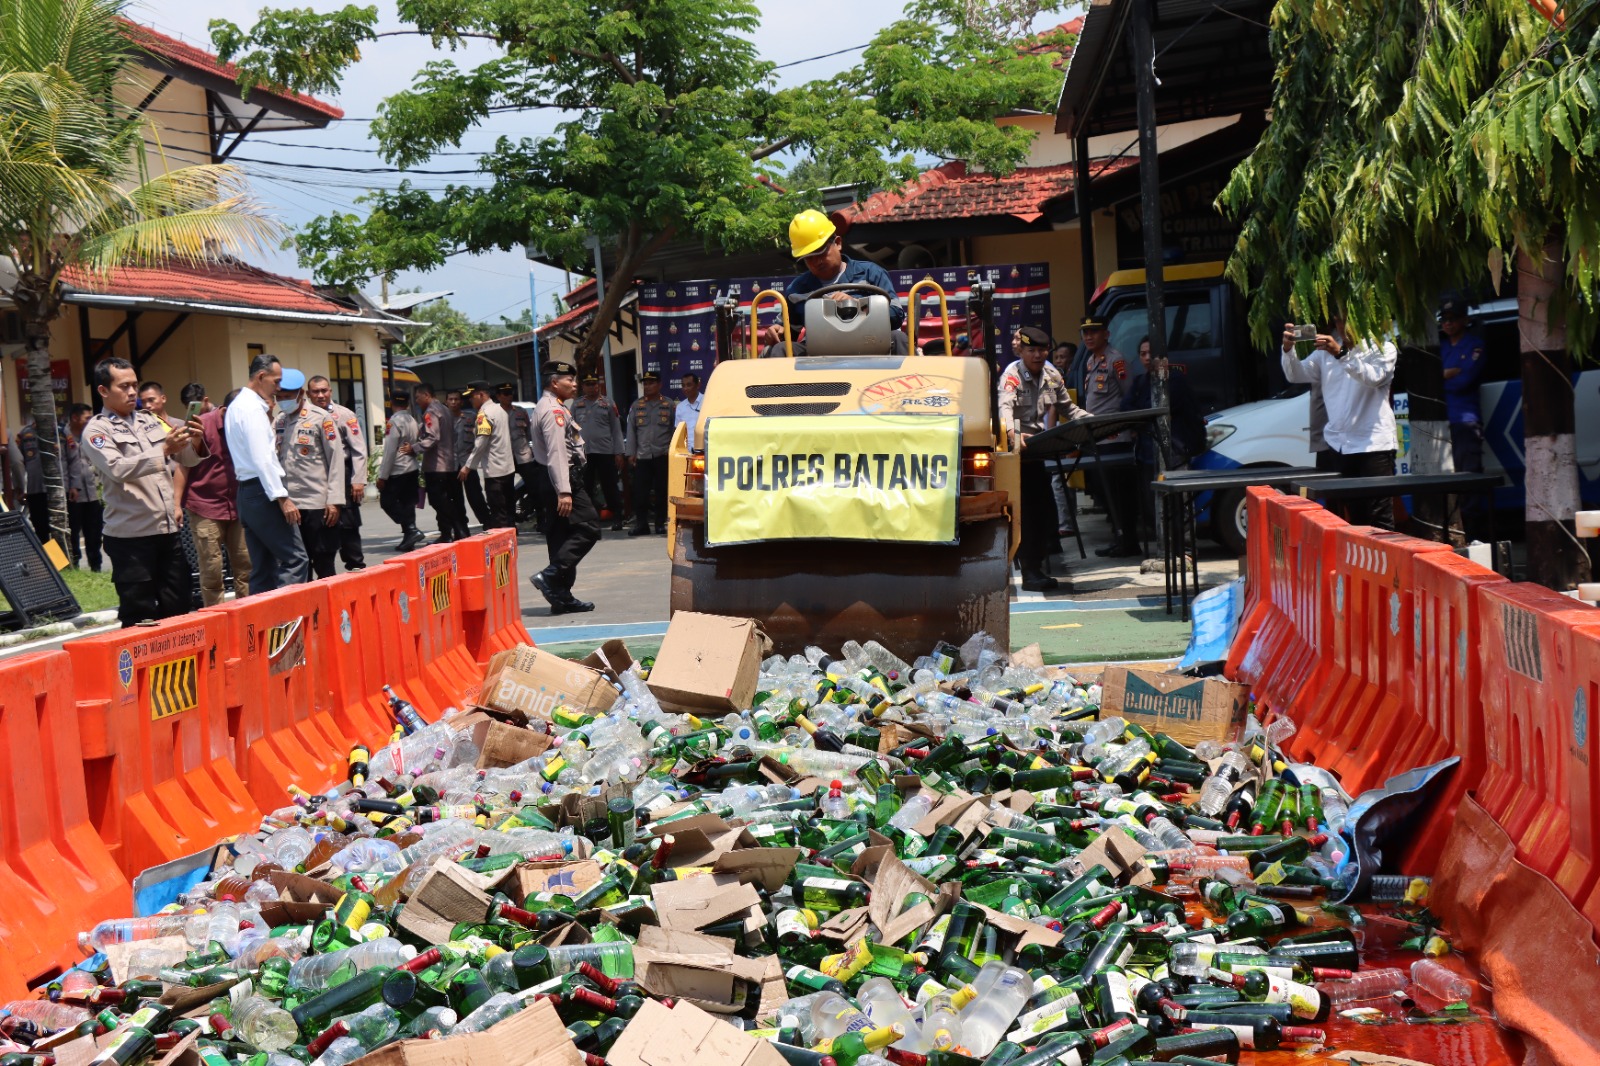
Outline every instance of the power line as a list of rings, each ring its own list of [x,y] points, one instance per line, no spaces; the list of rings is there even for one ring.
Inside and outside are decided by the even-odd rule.
[[[775,65],[773,70],[784,69],[828,58],[863,50],[870,46],[870,42],[863,44],[819,55]]]

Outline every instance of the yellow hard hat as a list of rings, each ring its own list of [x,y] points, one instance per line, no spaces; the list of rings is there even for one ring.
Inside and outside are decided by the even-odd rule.
[[[810,255],[820,250],[836,234],[836,226],[826,215],[816,209],[809,209],[796,215],[790,223],[789,232],[792,256],[797,259]]]

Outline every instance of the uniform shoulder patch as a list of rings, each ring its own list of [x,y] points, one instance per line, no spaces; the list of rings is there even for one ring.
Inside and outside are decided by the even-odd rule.
[[[1008,389],[1016,389],[1020,387],[1020,381],[1018,377],[1013,374],[1007,373],[1003,379],[1002,383],[1002,387]]]
[[[1127,366],[1125,360],[1121,359],[1116,359],[1112,365],[1119,379],[1125,380],[1127,376]]]
[[[103,431],[97,431],[89,436],[89,443],[94,447],[98,449],[103,449],[108,442],[109,438]]]
[[[359,437],[361,434],[359,420],[353,415],[346,420],[346,427],[351,435]]]
[[[338,437],[337,427],[333,420],[330,418],[323,421],[323,430],[325,438],[331,442],[337,441]]]
[[[566,415],[564,410],[560,406],[552,409],[553,417],[558,427],[565,427],[566,421]]]
[[[493,435],[493,423],[487,415],[479,415],[476,422],[476,427],[477,435]]]

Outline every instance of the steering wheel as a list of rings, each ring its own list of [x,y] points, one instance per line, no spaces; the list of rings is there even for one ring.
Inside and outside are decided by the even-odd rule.
[[[876,295],[883,296],[892,304],[896,297],[892,294],[875,285],[857,282],[843,282],[823,286],[803,296],[798,302],[804,302],[837,292],[855,292],[867,295]]]

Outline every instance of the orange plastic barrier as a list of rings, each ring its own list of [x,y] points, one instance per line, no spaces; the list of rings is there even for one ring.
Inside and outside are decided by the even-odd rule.
[[[1557,807],[1564,807],[1569,826],[1569,849],[1551,877],[1566,895],[1600,930],[1600,814],[1595,805],[1600,802],[1600,742],[1593,717],[1600,706],[1600,626],[1584,625],[1575,632],[1573,672],[1575,686],[1565,714],[1556,714],[1554,723],[1558,728],[1553,790]]]
[[[479,663],[484,665],[495,652],[534,643],[522,621],[517,586],[517,537],[514,529],[500,529],[456,543],[462,599],[464,629],[467,646]]]
[[[375,566],[314,584],[325,598],[323,636],[326,653],[318,658],[318,701],[361,729],[357,735],[372,746],[384,744],[395,725],[381,687],[387,683],[429,720],[436,720],[443,707],[460,699],[441,686],[436,689],[421,662],[422,602],[410,589],[410,575],[401,567]]]
[[[1247,547],[1244,601],[1239,624],[1224,670],[1230,677],[1239,675],[1240,661],[1253,642],[1271,608],[1266,592],[1270,583],[1270,573],[1267,563],[1267,553],[1255,549],[1258,541],[1251,541]],[[1265,500],[1278,494],[1274,489],[1257,486],[1246,487],[1247,529],[1266,529]]]
[[[1414,561],[1420,555],[1452,552],[1448,545],[1362,527],[1338,527],[1334,541],[1331,635],[1332,666],[1317,689],[1308,691],[1292,711],[1299,730],[1285,745],[1296,757],[1313,761],[1339,774],[1346,790],[1354,794],[1380,784],[1395,771],[1396,747],[1411,733],[1412,647],[1420,620],[1413,611]],[[1299,519],[1309,526],[1321,526],[1317,515],[1305,514]]]
[[[319,701],[313,664],[321,651],[325,600],[313,583],[285,588],[203,609],[200,614],[215,617],[226,636],[218,665],[224,680],[224,695],[236,751],[235,763],[261,811],[270,811],[290,802],[287,787],[292,783],[315,793],[343,778],[347,752],[355,741]]]
[[[235,768],[228,709],[223,697],[224,620],[213,613],[198,612],[150,625],[70,641],[63,645],[72,665],[90,822],[129,879],[146,868],[210,847],[221,837],[257,829],[262,814]]]
[[[447,704],[461,706],[475,699],[481,686],[483,671],[465,644],[457,552],[467,541],[424,548],[387,561],[385,565],[400,568],[410,575],[406,591],[416,599],[412,606],[419,618],[420,638],[418,645],[421,667],[430,677],[434,687],[448,696]]]
[[[28,986],[51,977],[82,959],[75,936],[109,914],[130,913],[132,904],[130,883],[90,822],[72,674],[72,661],[64,651],[23,654],[0,663],[0,853],[0,889],[6,904],[0,911],[0,1000],[24,997]]]
[[[1413,639],[1409,723],[1397,740],[1392,761],[1395,770],[1431,764],[1454,755],[1462,761],[1446,782],[1434,816],[1422,828],[1399,868],[1406,870],[1435,870],[1459,802],[1484,773],[1482,677],[1478,644],[1480,599],[1477,590],[1484,586],[1506,584],[1506,578],[1451,552],[1417,554],[1412,563],[1413,604],[1417,619]]]
[[[1476,798],[1515,843],[1518,861],[1552,878],[1579,907],[1591,893],[1596,873],[1592,809],[1595,748],[1588,723],[1600,645],[1586,630],[1600,622],[1600,611],[1536,585],[1507,583],[1479,589],[1481,608],[1480,652],[1484,683],[1484,729],[1487,766]]]
[[[1263,595],[1268,604],[1255,639],[1240,657],[1236,677],[1254,686],[1259,702],[1296,716],[1296,697],[1326,669],[1327,661],[1319,656],[1328,623],[1327,583],[1320,577],[1331,567],[1331,543],[1325,531],[1344,524],[1307,499],[1273,494],[1262,497],[1262,522],[1258,528],[1266,533],[1251,549],[1252,554],[1261,552],[1268,585]],[[1315,515],[1312,523],[1298,521],[1301,515]]]

